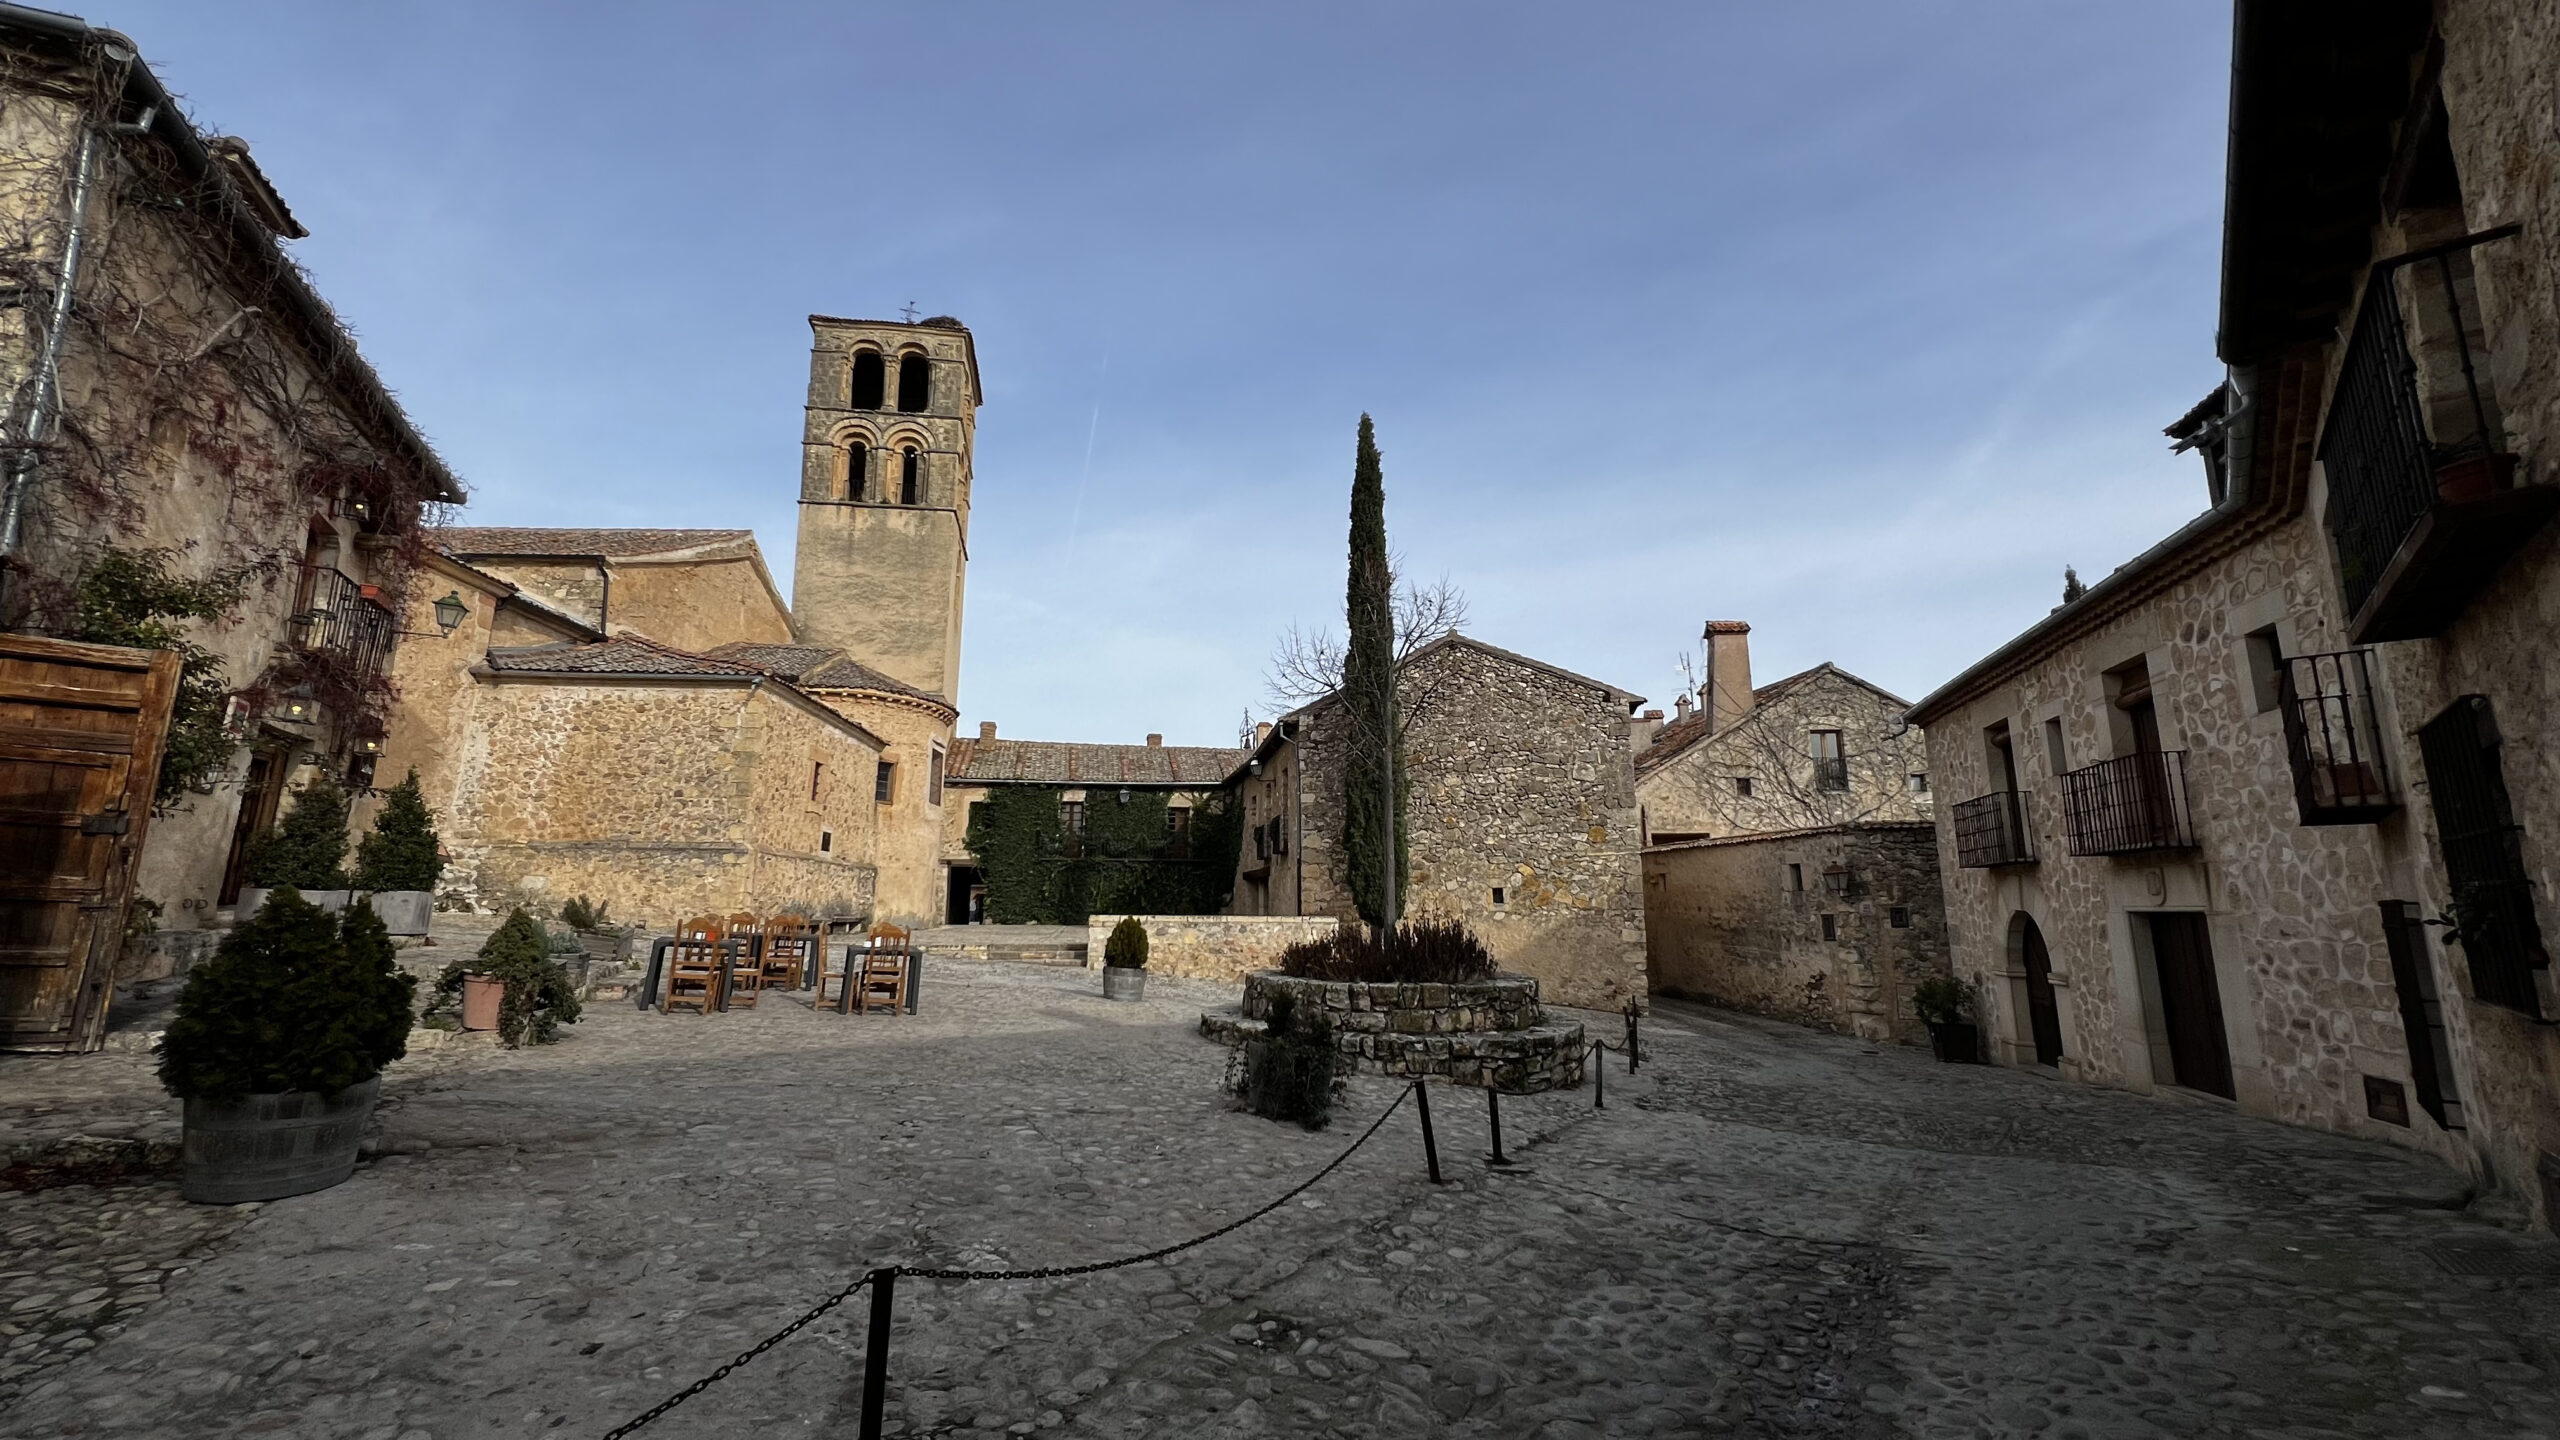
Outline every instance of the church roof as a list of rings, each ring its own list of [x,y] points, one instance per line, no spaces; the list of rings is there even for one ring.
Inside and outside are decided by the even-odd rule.
[[[734,642],[712,647],[706,655],[750,665],[809,689],[870,690],[937,701],[941,699],[851,659],[844,651],[832,647]]]
[[[541,645],[491,648],[484,657],[490,669],[499,673],[692,676],[756,678],[767,673],[760,667],[678,649],[626,633],[600,642],[555,642]]]
[[[1703,707],[1686,718],[1667,725],[1657,732],[1653,743],[1636,754],[1633,764],[1640,773],[1667,762],[1710,736],[1708,713]],[[1808,669],[1753,689],[1753,708],[1755,712],[1827,674],[1870,690],[1899,708],[1909,703],[1826,660]]]
[[[740,529],[475,527],[449,527],[435,533],[436,547],[455,556],[604,556],[616,558],[664,557],[684,552],[701,552],[697,558],[725,558],[730,554],[745,555],[754,551],[753,531]]]
[[[993,739],[955,739],[948,760],[950,779],[963,782],[1210,789],[1218,786],[1247,756],[1243,749],[1135,744],[1093,744]]]

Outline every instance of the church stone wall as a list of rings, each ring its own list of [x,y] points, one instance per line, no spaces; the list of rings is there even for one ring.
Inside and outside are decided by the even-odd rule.
[[[873,790],[867,788],[860,798],[873,809],[879,839],[875,856],[878,868],[877,917],[904,926],[937,925],[945,919],[947,900],[941,853],[947,815],[962,799],[946,784],[939,804],[930,793],[931,758],[937,746],[947,750],[951,734],[951,716],[912,699],[867,692],[828,692],[821,696],[827,704],[888,742],[879,759],[897,765],[893,797],[888,804],[872,803]]]

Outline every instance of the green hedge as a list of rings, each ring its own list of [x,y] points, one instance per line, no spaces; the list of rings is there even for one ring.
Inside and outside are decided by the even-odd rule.
[[[966,844],[985,873],[987,918],[994,923],[1082,924],[1094,913],[1211,914],[1222,909],[1231,890],[1242,825],[1222,796],[1208,798],[1194,807],[1189,832],[1177,842],[1166,832],[1168,797],[1163,792],[1131,790],[1124,802],[1116,788],[1087,787],[1082,836],[1067,836],[1060,788],[995,786],[972,809]]]

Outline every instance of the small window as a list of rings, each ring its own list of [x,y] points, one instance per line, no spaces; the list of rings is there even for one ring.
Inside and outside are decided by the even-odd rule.
[[[1790,863],[1786,866],[1788,881],[1788,888],[1791,892],[1800,893],[1804,890],[1803,870],[1801,863]]]
[[[909,446],[903,449],[900,492],[900,505],[914,505],[918,503],[920,491],[920,455],[915,447]]]
[[[1753,777],[1735,777],[1734,782],[1736,792],[1739,797],[1750,798],[1753,794]]]
[[[2280,698],[2279,686],[2283,660],[2276,627],[2271,625],[2249,633],[2243,639],[2248,676],[2256,713],[2263,714],[2277,709]]]
[[[1911,912],[1907,906],[1894,906],[1889,908],[1889,925],[1895,929],[1911,929]]]
[[[1810,751],[1814,764],[1815,788],[1821,791],[1847,791],[1848,781],[1842,732],[1835,730],[1813,730],[1810,736]]]
[[[1493,906],[1502,907],[1506,905],[1506,891],[1504,886],[1494,886],[1491,890]]]
[[[945,752],[938,746],[931,750],[929,759],[927,804],[938,808],[943,802],[945,779]]]
[[[920,413],[929,409],[931,384],[931,363],[925,355],[910,353],[901,357],[898,376],[897,409],[907,413]]]
[[[1909,788],[1912,793],[1918,795],[1926,795],[1930,793],[1929,779],[1925,772],[1915,772],[1909,775]]]
[[[1081,801],[1062,801],[1060,807],[1063,832],[1070,837],[1081,837],[1084,833],[1085,804]]]
[[[878,765],[875,778],[875,803],[888,804],[895,800],[897,763],[883,760]]]
[[[1168,806],[1166,812],[1167,830],[1168,836],[1177,837],[1187,834],[1190,827],[1191,809],[1186,806]]]
[[[867,500],[869,446],[863,440],[857,439],[848,443],[845,466],[845,498],[855,503]]]
[[[820,798],[825,766],[822,762],[813,762],[809,798],[812,803],[816,803]]]
[[[1819,916],[1821,937],[1826,942],[1838,940],[1837,917],[1831,913],[1824,913]]]
[[[821,853],[831,853],[832,845],[832,830],[821,829],[818,848]]]
[[[885,362],[879,351],[866,349],[856,353],[852,366],[849,397],[851,408],[859,410],[880,410],[883,404],[885,385]]]
[[[2068,770],[2062,720],[2058,717],[2049,717],[2043,723],[2043,727],[2051,775],[2062,776]]]

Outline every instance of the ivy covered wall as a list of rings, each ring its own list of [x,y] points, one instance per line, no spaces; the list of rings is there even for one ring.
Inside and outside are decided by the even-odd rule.
[[[1186,833],[1175,837],[1167,829],[1168,796],[1160,791],[1087,788],[1080,835],[1069,835],[1061,788],[995,786],[972,809],[966,842],[985,874],[987,919],[994,923],[1082,924],[1094,913],[1211,914],[1220,912],[1231,888],[1241,828],[1239,817],[1222,794],[1196,804]]]

